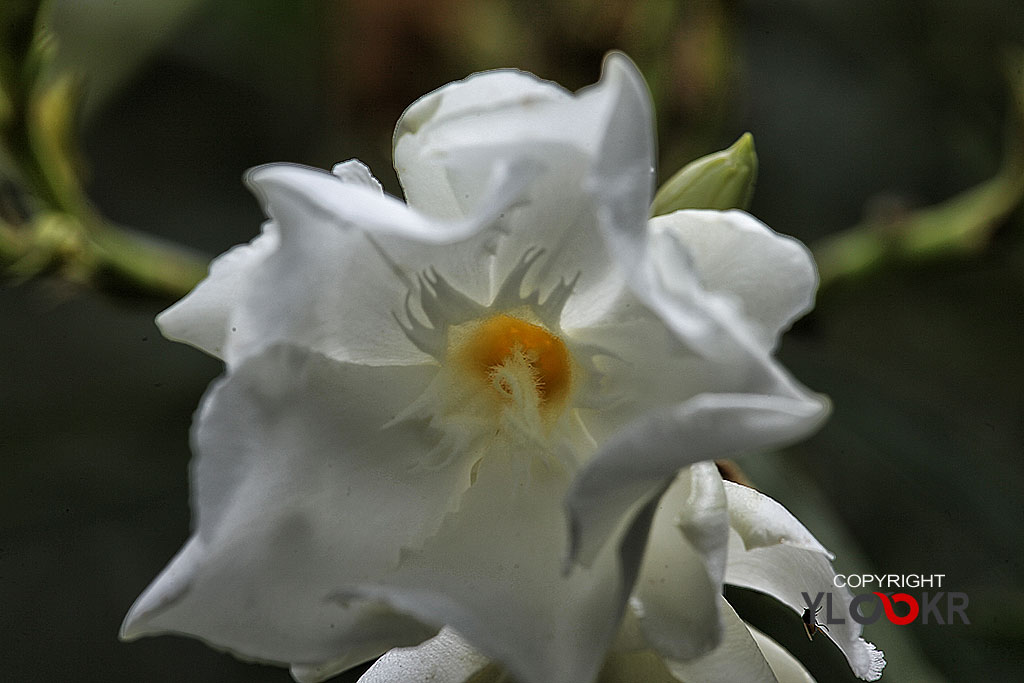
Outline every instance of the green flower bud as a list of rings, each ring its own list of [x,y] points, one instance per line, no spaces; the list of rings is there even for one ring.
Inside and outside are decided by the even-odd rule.
[[[725,150],[705,156],[688,164],[674,175],[660,187],[654,198],[651,209],[651,216],[667,214],[682,209],[717,209],[722,210],[734,208],[746,209],[753,195],[757,172],[757,159],[752,134],[744,133],[732,146]]]

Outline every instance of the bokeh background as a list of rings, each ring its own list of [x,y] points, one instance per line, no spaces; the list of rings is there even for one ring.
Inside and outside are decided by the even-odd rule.
[[[1024,73],[1007,65],[1024,42],[1024,16],[1018,0],[722,0],[496,1],[66,0],[55,2],[48,23],[59,39],[61,60],[87,77],[81,132],[89,195],[107,218],[212,255],[255,236],[263,216],[240,182],[245,168],[283,159],[321,167],[355,156],[369,164],[391,193],[400,193],[389,159],[392,126],[405,106],[430,89],[482,69],[515,65],[575,89],[596,81],[602,54],[615,47],[629,53],[648,77],[658,109],[661,180],[693,157],[726,147],[745,131],[754,133],[761,169],[752,212],[775,228],[818,247],[828,235],[871,221],[900,219],[977,186],[999,173],[1015,118],[1014,83],[1024,92]],[[840,572],[946,574],[945,588],[969,593],[971,625],[869,625],[864,635],[887,652],[887,681],[1010,681],[1024,671],[1024,501],[1024,226],[1017,210],[978,217],[987,227],[972,251],[893,265],[829,282],[814,312],[787,335],[780,357],[805,384],[832,397],[836,412],[819,435],[782,453],[750,455],[739,462],[758,487],[784,503],[836,553]],[[166,301],[102,294],[52,278],[0,286],[0,681],[287,681],[285,670],[240,663],[188,639],[167,637],[120,644],[116,631],[131,602],[179,547],[188,530],[188,424],[204,388],[221,371],[218,362],[161,338],[152,321]],[[739,611],[790,648],[821,681],[854,681],[838,651],[822,638],[808,643],[798,617],[759,595],[730,591]]]

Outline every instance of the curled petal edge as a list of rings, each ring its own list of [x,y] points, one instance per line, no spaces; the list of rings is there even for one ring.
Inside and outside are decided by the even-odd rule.
[[[822,397],[793,398],[753,394],[701,394],[682,403],[644,416],[614,434],[576,476],[564,501],[570,528],[570,540],[566,571],[575,563],[589,565],[621,520],[637,502],[660,494],[681,468],[702,461],[730,457],[749,450],[779,447],[804,437],[819,426],[828,414],[828,402]]]
[[[835,587],[835,572],[829,560],[830,555],[796,519],[780,505],[772,506],[760,503],[753,506],[738,505],[731,512],[734,519],[729,542],[729,560],[724,583],[751,589],[772,596],[800,615],[807,606],[804,595],[830,594],[833,615],[844,621],[829,624],[830,630],[823,632],[843,652],[854,674],[863,680],[872,681],[879,679],[886,664],[883,651],[861,637],[862,627],[849,613],[850,594],[848,589]],[[772,508],[774,517],[767,528],[773,533],[766,533],[758,525],[742,519],[753,510],[762,510]],[[739,490],[736,485],[726,482],[730,503],[739,496],[768,498],[751,489]],[[774,533],[775,543],[768,541]]]

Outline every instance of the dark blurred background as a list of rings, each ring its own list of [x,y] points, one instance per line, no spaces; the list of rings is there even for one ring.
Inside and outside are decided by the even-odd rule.
[[[602,54],[615,47],[629,53],[648,77],[658,108],[662,180],[691,158],[726,147],[745,131],[754,132],[761,172],[751,213],[810,245],[881,212],[915,212],[988,180],[1000,169],[1012,99],[1006,56],[1024,43],[1024,15],[1018,0],[699,1],[639,0],[586,1],[352,0],[348,2],[65,0],[55,3],[50,25],[59,37],[63,60],[89,78],[82,130],[90,196],[108,218],[214,255],[255,235],[263,216],[240,182],[244,169],[271,160],[326,166],[356,156],[367,162],[391,193],[401,193],[390,164],[391,131],[400,112],[419,95],[474,71],[513,65],[576,89],[597,80]],[[745,457],[740,463],[760,488],[784,503],[834,552],[840,572],[946,574],[944,589],[968,592],[970,625],[870,625],[864,634],[887,653],[886,681],[1010,681],[1024,671],[1024,550],[1024,417],[1024,232],[1018,210],[1001,219],[977,252],[882,269],[833,283],[821,293],[816,311],[787,335],[780,357],[805,384],[833,398],[835,413],[821,434],[785,452]],[[287,681],[287,671],[237,662],[189,639],[162,637],[124,645],[115,638],[123,614],[188,535],[188,430],[192,411],[221,366],[198,351],[162,340],[152,321],[165,302],[107,297],[54,280],[0,288],[0,679],[7,681]],[[854,680],[838,651],[822,638],[809,643],[796,616],[761,596],[730,590],[738,611],[793,651],[821,682]]]

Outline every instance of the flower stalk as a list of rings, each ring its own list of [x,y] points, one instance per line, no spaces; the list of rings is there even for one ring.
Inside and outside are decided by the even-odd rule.
[[[207,273],[207,259],[192,251],[129,231],[106,220],[89,200],[82,186],[76,130],[83,87],[81,79],[71,73],[51,73],[57,43],[38,23],[43,2],[14,2],[6,4],[0,17],[0,142],[15,176],[5,185],[0,212],[0,277],[20,281],[53,273],[71,282],[123,295],[142,295],[166,300],[179,298],[193,288]]]
[[[1008,55],[1005,71],[1012,102],[1007,127],[1003,165],[995,176],[935,205],[912,211],[896,209],[868,218],[860,224],[825,237],[812,247],[819,270],[820,287],[823,292],[837,282],[862,277],[884,267],[896,267],[978,254],[988,246],[992,234],[1019,205],[1024,197],[1024,78],[1024,52],[1019,50]]]

